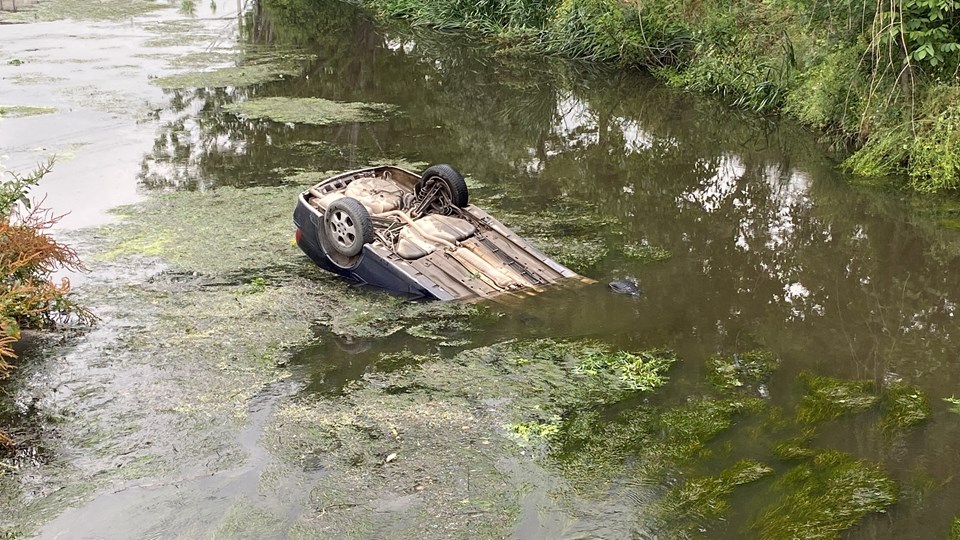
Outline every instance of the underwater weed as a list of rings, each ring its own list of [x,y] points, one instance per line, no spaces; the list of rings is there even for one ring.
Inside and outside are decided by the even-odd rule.
[[[720,389],[736,388],[760,383],[768,379],[779,366],[779,361],[771,352],[763,350],[754,350],[743,353],[736,353],[730,356],[715,355],[708,358],[706,363],[708,371],[707,378],[712,385]]]
[[[774,472],[772,468],[755,460],[744,459],[715,476],[692,477],[679,486],[673,488],[657,506],[656,514],[667,524],[672,533],[703,528],[703,519],[716,519],[722,517],[730,508],[729,497],[737,486],[753,482],[770,475]]]
[[[678,358],[672,351],[655,349],[638,353],[631,353],[620,351],[612,353],[602,352],[593,352],[578,362],[572,373],[587,375],[594,377],[608,376],[616,379],[624,389],[640,391],[649,391],[664,385],[668,378],[663,374]]]
[[[924,421],[930,416],[930,407],[926,395],[918,388],[904,384],[896,384],[885,390],[881,399],[881,412],[882,416],[881,425],[886,430],[906,429]]]
[[[775,482],[773,491],[780,494],[779,500],[765,509],[751,525],[760,539],[769,540],[788,538],[823,539],[838,538],[841,532],[849,528],[869,513],[880,512],[897,500],[897,485],[879,467],[855,459],[849,455],[838,451],[829,450],[818,453],[807,463],[799,465],[788,471]]]
[[[834,419],[844,414],[864,411],[877,403],[878,397],[873,394],[874,386],[873,382],[860,380],[843,380],[825,376],[802,375],[802,379],[808,392],[802,399],[797,408],[797,416],[800,423],[811,424]]]
[[[629,259],[645,262],[659,262],[669,260],[673,254],[664,248],[658,246],[654,246],[644,243],[630,243],[623,246],[623,250],[624,256]]]

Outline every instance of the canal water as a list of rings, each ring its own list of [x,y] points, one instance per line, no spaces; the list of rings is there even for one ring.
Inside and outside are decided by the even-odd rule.
[[[298,172],[354,169],[373,163],[449,163],[467,176],[473,201],[597,284],[547,290],[533,297],[482,304],[446,324],[425,318],[401,331],[383,323],[381,332],[342,332],[320,319],[307,342],[289,335],[281,376],[250,401],[250,416],[236,434],[248,460],[233,477],[186,482],[187,496],[166,487],[138,496],[127,490],[96,488],[49,513],[42,537],[71,537],[82,517],[84,535],[110,534],[94,525],[100,517],[182,512],[185,500],[202,505],[204,491],[228,502],[236,488],[265,536],[390,538],[403,536],[557,538],[754,537],[947,538],[960,511],[960,409],[948,400],[960,394],[960,346],[957,322],[960,202],[906,195],[880,182],[866,182],[841,172],[837,155],[798,125],[739,112],[715,98],[668,88],[639,72],[528,56],[463,33],[447,34],[381,22],[349,3],[321,2],[275,6],[265,1],[242,16],[235,39],[239,49],[292,51],[297,73],[261,84],[164,90],[154,122],[139,123],[155,140],[137,159],[138,197],[178,194],[296,192]],[[430,431],[408,417],[364,416],[374,455],[335,434],[291,457],[270,450],[277,423],[310,431],[371,407],[394,407],[399,396],[408,404],[463,407],[471,421],[439,415]],[[577,394],[585,348],[675,356],[661,387],[596,399]],[[379,121],[325,125],[245,119],[223,112],[228,105],[266,96],[393,104],[397,112]],[[267,270],[246,268],[249,275],[305,275],[329,284],[293,249]],[[225,533],[169,518],[147,532],[202,536]],[[271,461],[285,462],[279,482],[307,498],[293,502],[264,487]],[[344,311],[357,302],[394,302],[374,291],[343,289]],[[396,474],[410,482],[396,485],[390,469],[416,450],[433,457]],[[485,460],[497,477],[473,480],[462,460]],[[639,296],[615,294],[606,284],[617,279],[636,280]],[[745,462],[763,473],[740,481],[730,477]],[[521,372],[536,362],[556,363],[560,373]],[[444,474],[465,472],[467,488],[444,481]],[[237,511],[218,510],[210,520],[237,521]],[[464,433],[445,448],[452,421]],[[750,358],[766,358],[765,367],[754,373]],[[522,386],[531,381],[539,396],[525,395]],[[145,531],[132,527],[119,534],[134,538]]]

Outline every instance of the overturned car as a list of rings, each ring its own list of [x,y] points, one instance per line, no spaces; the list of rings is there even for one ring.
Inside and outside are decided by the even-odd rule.
[[[467,186],[461,174],[448,165],[433,165],[421,175],[393,166],[372,167],[340,174],[318,183],[300,194],[294,213],[297,244],[320,268],[404,295],[449,300],[466,300],[491,297],[507,293],[529,293],[562,281],[589,281],[543,254],[484,211],[469,203]]]

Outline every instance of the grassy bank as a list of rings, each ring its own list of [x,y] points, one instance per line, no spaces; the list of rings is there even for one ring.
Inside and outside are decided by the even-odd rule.
[[[649,70],[670,85],[721,95],[733,104],[765,114],[787,114],[822,132],[824,138],[847,157],[843,165],[853,173],[866,176],[903,175],[910,188],[926,192],[960,189],[960,82],[957,68],[960,58],[960,0],[895,0],[820,2],[813,0],[758,0],[706,2],[688,0],[358,0],[384,15],[409,19],[413,24],[473,30],[499,42],[505,50],[520,50],[596,60]],[[280,0],[274,3],[297,9],[297,3],[311,0]]]

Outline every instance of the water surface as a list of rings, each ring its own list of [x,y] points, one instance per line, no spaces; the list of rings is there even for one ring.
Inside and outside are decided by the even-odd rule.
[[[668,89],[640,73],[530,57],[480,44],[469,35],[446,35],[379,23],[349,4],[323,1],[291,22],[283,11],[258,5],[247,15],[238,38],[244,46],[294,48],[304,54],[300,76],[242,88],[165,90],[152,149],[140,159],[138,182],[148,191],[292,186],[299,172],[353,169],[375,162],[449,163],[467,175],[473,199],[599,284],[549,291],[528,299],[484,305],[490,315],[446,336],[470,341],[445,346],[404,333],[348,339],[318,327],[319,344],[296,349],[288,367],[299,399],[335,400],[387,354],[402,351],[453,358],[459,351],[516,339],[594,340],[623,351],[670,348],[682,359],[669,372],[670,382],[650,396],[602,408],[591,429],[599,434],[625,410],[645,402],[668,408],[717,393],[706,381],[708,357],[768,349],[781,367],[761,387],[745,387],[742,397],[757,398],[766,412],[736,423],[708,442],[708,455],[672,466],[656,477],[636,478],[629,448],[618,482],[650,490],[627,498],[615,489],[593,500],[594,514],[558,519],[566,507],[554,487],[567,481],[559,465],[580,447],[546,448],[541,460],[547,479],[519,473],[535,489],[519,498],[513,531],[517,537],[608,537],[668,535],[643,516],[643,510],[687,477],[717,474],[744,457],[771,465],[775,476],[735,489],[721,520],[707,520],[685,535],[735,539],[756,533],[755,520],[767,503],[774,480],[796,464],[776,456],[772,448],[794,434],[791,427],[769,428],[764,419],[777,415],[790,420],[807,391],[803,378],[817,375],[872,381],[878,390],[897,384],[917,386],[928,397],[932,412],[924,423],[893,433],[880,427],[879,406],[817,425],[807,435],[810,448],[838,450],[881,467],[898,485],[900,499],[883,514],[871,513],[847,534],[855,538],[946,537],[960,500],[960,488],[949,480],[960,472],[956,441],[960,419],[943,400],[960,391],[955,314],[960,285],[953,277],[960,253],[960,232],[950,226],[955,202],[912,198],[859,184],[844,175],[812,134],[790,124],[739,113],[713,98]],[[402,113],[380,122],[323,127],[244,120],[221,112],[220,106],[245,99],[276,96],[396,104]],[[607,281],[635,277],[644,293],[639,298],[612,294]],[[671,257],[653,262],[630,257],[630,245],[665,248]],[[91,516],[125,503],[101,499]],[[566,421],[598,411],[570,410]],[[256,451],[256,472],[262,469],[263,451]]]

